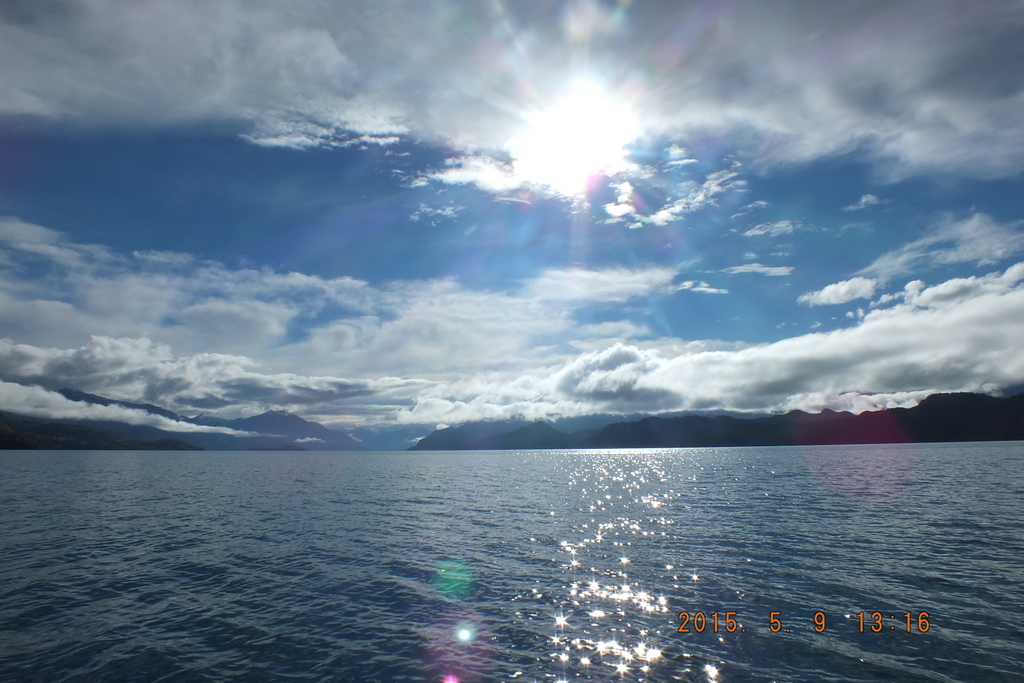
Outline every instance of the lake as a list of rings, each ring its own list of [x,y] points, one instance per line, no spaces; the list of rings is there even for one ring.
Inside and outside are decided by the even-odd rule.
[[[823,681],[1024,681],[1024,442],[905,445],[585,451],[290,453],[238,452],[0,452],[0,630],[0,681],[582,681],[818,682]]]

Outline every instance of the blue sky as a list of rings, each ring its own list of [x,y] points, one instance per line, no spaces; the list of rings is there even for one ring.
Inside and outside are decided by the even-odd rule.
[[[453,424],[475,419],[704,410],[763,412],[908,406],[936,391],[1012,391],[1024,377],[1024,2],[819,3],[601,1],[274,3],[53,0],[5,3],[0,10],[0,410],[63,418],[82,410],[53,391],[69,385],[115,398],[156,403],[184,414],[246,415],[281,408],[336,427]],[[151,419],[122,410],[120,420]]]

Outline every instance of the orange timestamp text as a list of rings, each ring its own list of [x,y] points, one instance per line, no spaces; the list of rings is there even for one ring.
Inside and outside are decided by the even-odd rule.
[[[860,633],[869,632],[900,631],[926,633],[931,627],[930,614],[925,611],[915,613],[908,611],[900,615],[875,611],[870,613],[861,612],[854,615],[844,615],[846,619],[857,618],[858,629]],[[720,612],[716,611],[707,612],[701,611],[692,612],[684,611],[678,614],[679,625],[677,629],[678,633],[727,632],[746,632],[735,611]],[[773,633],[788,633],[792,630],[784,624],[781,611],[770,611],[768,615],[768,629]],[[824,611],[814,611],[810,619],[810,627],[816,632],[821,633],[827,630],[828,618]]]

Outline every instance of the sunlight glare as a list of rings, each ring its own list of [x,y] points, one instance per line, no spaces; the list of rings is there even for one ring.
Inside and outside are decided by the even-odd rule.
[[[624,146],[640,137],[640,126],[629,107],[591,82],[581,81],[574,86],[566,97],[547,109],[526,115],[528,129],[508,142],[508,148],[513,158],[516,174],[526,181],[548,186],[562,195],[573,196],[585,193],[590,179],[598,175],[611,175],[631,168]]]

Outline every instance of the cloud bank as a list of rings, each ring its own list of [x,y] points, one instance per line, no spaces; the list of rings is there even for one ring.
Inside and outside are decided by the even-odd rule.
[[[561,96],[581,75],[598,78],[620,98],[629,97],[647,134],[684,139],[727,135],[745,154],[763,164],[804,161],[857,149],[871,155],[893,178],[921,172],[1008,178],[1024,169],[1024,87],[1019,46],[1024,42],[1024,7],[1012,0],[972,3],[914,0],[841,4],[797,0],[768,4],[747,0],[709,7],[701,2],[606,3],[598,0],[435,4],[401,0],[349,4],[299,0],[284,5],[205,0],[119,2],[115,0],[17,1],[0,3],[0,114],[84,125],[156,125],[234,121],[254,143],[298,147],[346,144],[362,135],[382,143],[402,135],[453,142],[465,150],[500,150],[521,131],[531,112]]]
[[[1024,381],[1024,353],[1015,342],[1024,331],[1024,263],[999,274],[951,280],[928,288],[917,280],[907,285],[904,303],[867,313],[855,327],[824,333],[803,335],[764,345],[724,347],[707,342],[669,343],[647,347],[620,342],[530,370],[465,373],[458,379],[426,380],[390,378],[356,381],[341,378],[262,373],[250,359],[212,354],[178,357],[144,339],[94,338],[86,347],[62,350],[0,342],[0,373],[5,378],[0,409],[53,417],[85,416],[82,407],[30,383],[77,384],[116,397],[151,401],[181,411],[224,407],[285,408],[343,426],[392,420],[421,424],[515,417],[542,419],[607,412],[622,413],[702,409],[753,411],[844,409],[855,411],[908,404],[937,391],[992,391]],[[102,417],[158,426],[152,418],[118,413]]]
[[[575,320],[579,310],[675,295],[676,268],[549,269],[507,291],[469,289],[452,279],[391,282],[375,286],[347,277],[331,279],[266,269],[234,268],[173,253],[135,253],[129,256],[100,246],[75,243],[56,231],[12,219],[0,220],[0,325],[8,338],[0,342],[0,378],[22,384],[37,384],[52,391],[66,385],[124,400],[151,402],[188,415],[200,412],[254,413],[271,408],[352,420],[384,420],[423,384],[468,373],[528,368],[563,358],[577,350],[651,335],[644,325],[622,318],[582,326]]]
[[[247,436],[251,434],[227,428],[198,425],[171,419],[141,410],[114,405],[108,406],[89,404],[69,400],[59,393],[31,385],[24,385],[0,380],[0,411],[47,419],[76,419],[119,422],[139,426],[149,426],[173,432],[188,433],[218,433]]]
[[[999,274],[952,279],[928,288],[920,280],[907,284],[903,303],[867,313],[854,327],[793,337],[769,344],[723,348],[704,342],[681,343],[667,348],[652,348],[620,343],[602,350],[585,353],[545,372],[514,378],[496,375],[432,386],[418,395],[412,408],[400,410],[399,417],[409,422],[452,422],[522,415],[532,419],[606,411],[620,413],[720,409],[755,412],[801,409],[813,413],[825,408],[856,411],[911,405],[931,393],[963,391],[990,392],[1024,381],[1024,351],[1016,341],[1024,332],[1024,262]]]
[[[759,344],[657,337],[645,323],[654,301],[724,292],[698,280],[681,280],[678,268],[548,269],[505,290],[470,289],[451,279],[371,284],[349,278],[326,278],[261,269],[236,268],[166,252],[125,255],[99,246],[76,243],[49,229],[9,219],[0,222],[0,322],[7,338],[0,341],[0,409],[56,417],[94,408],[73,405],[52,391],[68,385],[117,399],[153,403],[187,415],[203,412],[235,416],[282,408],[336,426],[401,422],[431,424],[520,416],[537,419],[593,414],[722,409],[754,412],[829,408],[857,410],[907,404],[938,391],[995,391],[1024,381],[1024,262],[986,276],[949,279],[930,286],[920,279],[875,300],[845,328]],[[995,235],[1004,242],[1015,233],[981,215],[944,224],[937,239],[915,241],[913,249],[933,247],[953,256],[975,258],[964,235]],[[808,305],[838,304],[875,296],[877,280],[856,276],[800,297]],[[793,269],[752,263],[729,271],[784,276]],[[580,324],[581,313],[612,310],[618,316]],[[153,417],[128,413],[107,417],[152,424]]]

